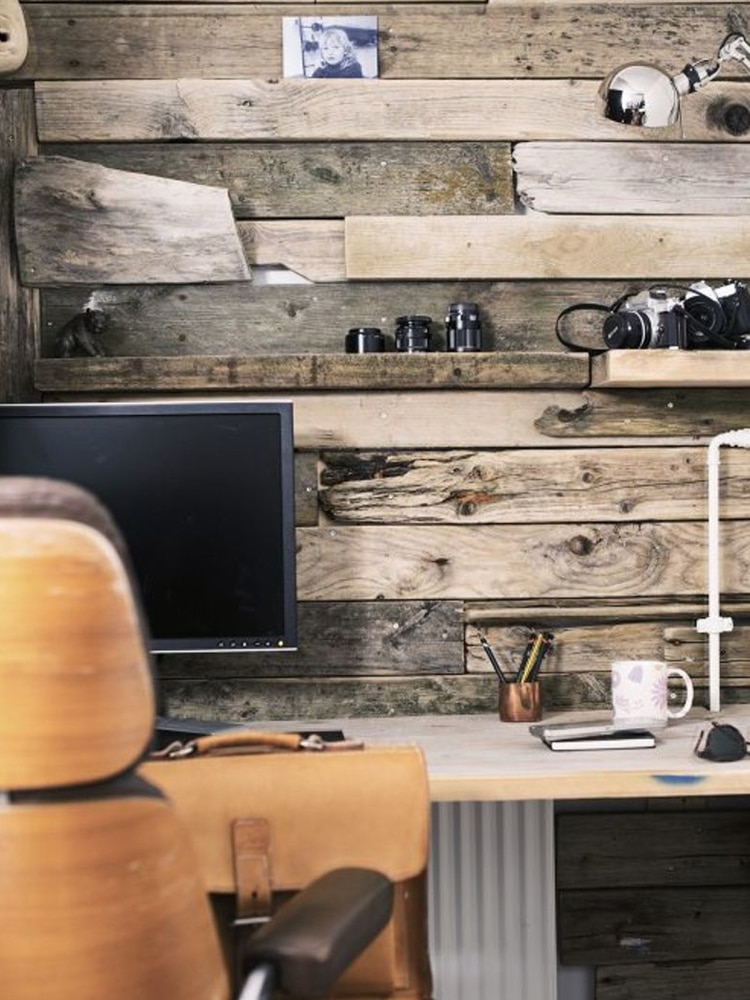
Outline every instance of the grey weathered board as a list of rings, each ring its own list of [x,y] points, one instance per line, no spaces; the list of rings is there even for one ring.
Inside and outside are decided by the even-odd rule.
[[[517,141],[543,139],[572,140],[652,141],[668,139],[747,141],[748,135],[731,135],[722,119],[727,104],[750,106],[750,83],[715,82],[708,91],[698,91],[684,107],[678,137],[672,129],[625,129],[601,116],[597,79],[521,80],[428,80],[349,80],[243,79],[40,81],[35,87],[39,136],[41,142],[80,142],[198,140],[364,140]]]
[[[509,143],[369,142],[310,143],[271,142],[174,144],[117,143],[92,145],[67,143],[46,145],[44,152],[97,162],[109,167],[227,188],[236,219],[264,218],[338,218],[353,214],[501,214],[513,212],[514,199]]]
[[[732,14],[725,14],[725,5],[663,2],[599,4],[604,13],[590,17],[591,7],[576,3],[481,2],[433,3],[366,3],[367,13],[378,15],[380,32],[379,71],[384,78],[584,77],[601,79],[613,66],[613,54],[628,52],[636,39],[640,59],[679,68],[687,57],[708,57],[714,54],[723,34],[748,20],[747,4],[733,4]],[[27,15],[34,37],[33,52],[18,76],[41,79],[109,78],[144,79],[186,77],[197,73],[207,78],[280,77],[283,72],[279,15],[305,13],[305,5],[288,1],[274,9],[265,4],[229,3],[211,0],[204,6],[172,2],[145,5],[135,18],[126,5],[88,1],[77,6],[75,18],[60,4],[36,2],[27,5]],[[346,4],[315,5],[329,14],[351,10]],[[355,10],[362,10],[363,0],[356,0]]]
[[[583,210],[600,214],[728,215],[733,217],[750,214],[750,148],[742,144],[735,145],[663,143],[655,144],[599,142],[530,142],[516,144],[513,154],[518,196],[524,205],[542,212],[574,214]],[[717,162],[721,162],[721,170],[716,169]]]
[[[15,188],[15,222],[21,280],[32,287],[48,285],[211,282],[248,280],[249,273],[226,192],[213,187],[123,171],[62,157],[28,157],[18,164]]]
[[[12,180],[17,158],[36,154],[33,96],[29,90],[3,89],[0,93],[0,232],[0,369],[2,376],[0,400],[12,402],[30,402],[37,398],[33,377],[33,364],[40,350],[39,292],[21,287],[17,260],[12,235],[13,206],[12,193]]]

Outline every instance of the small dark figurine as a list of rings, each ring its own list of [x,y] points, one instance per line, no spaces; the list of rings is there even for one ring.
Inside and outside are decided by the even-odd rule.
[[[104,331],[106,324],[106,314],[100,310],[87,308],[84,313],[79,313],[66,323],[56,335],[55,344],[55,352],[57,357],[71,357],[82,353],[89,356],[104,356],[106,352],[97,339]]]

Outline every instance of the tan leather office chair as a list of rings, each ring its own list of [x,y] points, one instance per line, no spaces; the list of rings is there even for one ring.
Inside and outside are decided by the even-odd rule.
[[[106,511],[90,495],[66,483],[0,477],[0,914],[0,995],[7,1000],[225,1000],[231,993],[222,952],[189,830],[165,795],[136,772],[151,739],[154,717],[152,678],[142,621],[121,540]],[[335,872],[324,888],[323,908],[312,927],[303,909],[292,908],[258,935],[254,959],[265,963],[258,991],[266,989],[266,973],[276,967],[282,987],[299,990],[308,982],[317,993],[385,923],[391,910],[390,882],[380,874]],[[278,946],[274,929],[286,924],[287,944]],[[333,930],[334,949],[321,939],[321,928]],[[344,922],[337,904],[350,906]],[[360,878],[352,893],[349,873]]]

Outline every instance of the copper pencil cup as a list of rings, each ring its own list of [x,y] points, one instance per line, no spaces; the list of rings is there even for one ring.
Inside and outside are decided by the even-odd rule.
[[[510,722],[532,722],[539,721],[542,716],[541,684],[538,680],[533,682],[499,684],[499,717],[501,721]]]

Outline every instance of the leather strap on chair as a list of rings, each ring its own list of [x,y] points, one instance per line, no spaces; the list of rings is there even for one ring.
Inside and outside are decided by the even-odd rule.
[[[260,818],[244,818],[235,820],[232,826],[233,849],[236,884],[236,923],[252,922],[270,917],[272,897],[270,843],[270,826],[267,820]]]

